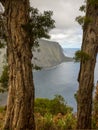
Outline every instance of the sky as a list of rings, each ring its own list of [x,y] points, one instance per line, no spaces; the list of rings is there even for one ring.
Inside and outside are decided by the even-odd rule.
[[[75,21],[75,18],[80,15],[81,15],[81,12],[79,11],[79,7],[82,5],[84,0],[31,0],[31,6],[38,8],[41,12],[45,10],[52,10],[53,12],[53,19],[55,20],[55,24],[56,28],[51,31],[50,32],[51,39],[50,40],[59,42],[60,45],[64,48],[79,48],[81,47],[82,39],[82,29],[80,25]]]

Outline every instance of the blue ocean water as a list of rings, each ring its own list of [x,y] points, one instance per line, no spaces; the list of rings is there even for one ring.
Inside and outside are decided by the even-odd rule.
[[[59,94],[63,96],[68,105],[69,105],[74,108],[74,112],[76,112],[77,108],[77,105],[75,100],[74,95],[78,89],[78,84],[77,80],[80,66],[80,63],[70,62],[65,62],[53,68],[47,70],[43,70],[35,72],[34,71],[34,76],[35,92],[35,96],[37,97],[52,98],[55,96],[53,95]],[[64,53],[65,55],[70,57],[74,57],[74,54],[76,50],[80,50],[78,48],[70,49],[66,48],[68,49],[64,49]],[[97,82],[98,78],[98,63],[96,64],[95,73],[95,83]]]
[[[73,58],[75,54],[76,51],[80,50],[80,48],[63,48],[63,54],[64,52],[65,56],[72,57]]]
[[[75,62],[65,62],[55,67],[51,68],[47,70],[43,70],[34,72],[34,76],[35,92],[35,96],[37,97],[52,98],[57,94],[62,95],[69,106],[73,107],[75,113],[77,110],[77,104],[75,100],[74,95],[78,89],[78,84],[77,80],[80,66],[80,64]],[[75,51],[80,50],[77,48],[65,48],[64,51],[65,56],[74,57],[74,55]],[[5,94],[0,94],[0,105],[6,103],[7,93],[3,93]],[[96,63],[95,74],[95,85],[98,79],[98,62]]]
[[[63,63],[59,65],[55,68],[48,70],[42,70],[38,72],[35,72],[34,75],[35,91],[35,93],[36,97],[53,98],[54,96],[54,95],[58,94],[63,96],[65,100],[68,104],[69,105],[75,108],[73,109],[76,110],[76,102],[74,98],[74,95],[78,88],[77,76],[78,76],[79,65],[78,63],[68,62],[67,63]]]

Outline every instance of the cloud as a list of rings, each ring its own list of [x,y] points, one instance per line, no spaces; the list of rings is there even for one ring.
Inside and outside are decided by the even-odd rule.
[[[81,45],[82,33],[81,28],[75,20],[76,17],[81,14],[79,11],[79,7],[83,4],[83,0],[31,0],[31,4],[33,7],[37,7],[40,11],[48,10],[52,10],[54,15],[53,16],[54,19],[56,23],[54,24],[56,24],[56,28],[54,29],[50,32],[51,37],[51,41],[52,40],[58,41],[63,47],[80,47]]]
[[[66,31],[53,30],[51,34],[51,39],[54,41],[58,41],[62,47],[63,46],[65,48],[72,48],[70,47],[76,48],[80,48],[81,47],[82,39],[82,31],[76,29],[76,30],[69,29]]]

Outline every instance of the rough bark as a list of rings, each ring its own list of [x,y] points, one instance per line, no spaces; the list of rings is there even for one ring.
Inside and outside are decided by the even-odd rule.
[[[98,122],[98,81],[97,81],[95,94],[94,99],[94,105],[93,112],[93,116],[95,123],[96,128],[98,128],[98,124],[97,126]]]
[[[85,61],[81,60],[80,70],[79,77],[79,83],[78,100],[78,109],[77,116],[78,120],[77,125],[77,129],[91,129],[91,125],[92,111],[92,95],[94,84],[94,70],[96,62],[96,58],[98,50],[98,5],[94,5],[90,4],[90,0],[88,0],[87,3],[87,7],[86,18],[89,19],[90,17],[90,22],[86,23],[85,24],[83,30],[83,36],[82,51],[88,54],[89,55],[89,59]]]
[[[4,128],[6,130],[35,130],[34,117],[34,89],[32,73],[32,66],[31,64],[32,54],[30,46],[30,40],[27,34],[23,28],[22,25],[24,25],[28,22],[29,16],[28,7],[29,9],[29,0],[7,0],[5,4],[5,13],[7,20],[7,24],[6,22],[7,28],[7,45],[8,55],[9,75],[9,92],[7,104],[7,110],[5,119]]]

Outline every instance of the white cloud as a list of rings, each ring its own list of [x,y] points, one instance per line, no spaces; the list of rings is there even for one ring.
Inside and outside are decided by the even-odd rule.
[[[82,39],[81,41],[82,37],[82,33],[81,28],[75,21],[75,19],[79,14],[80,16],[79,7],[83,4],[83,0],[31,0],[31,5],[38,8],[41,11],[48,10],[52,10],[54,14],[53,17],[56,22],[56,28],[54,29],[50,32],[51,38],[51,40],[58,41],[62,46],[67,47],[80,47],[81,45]]]

